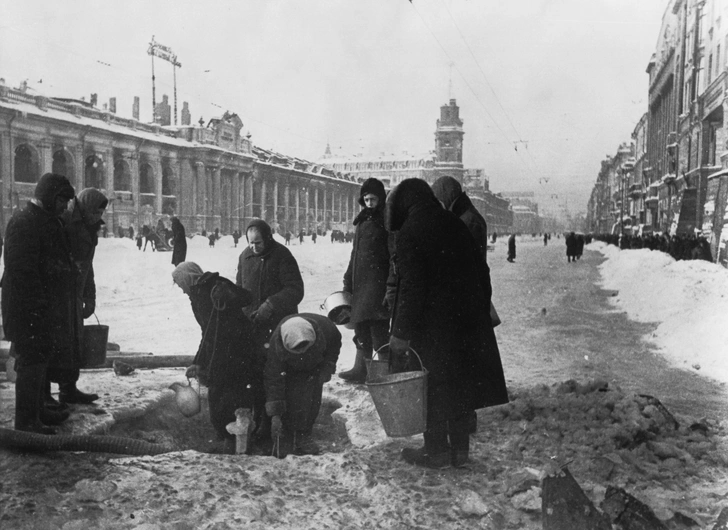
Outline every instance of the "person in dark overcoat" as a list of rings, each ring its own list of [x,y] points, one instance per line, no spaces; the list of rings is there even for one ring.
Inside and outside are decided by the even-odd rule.
[[[76,284],[76,329],[78,333],[78,349],[70,355],[56,357],[49,367],[45,391],[45,402],[56,405],[51,395],[50,382],[59,383],[59,403],[76,404],[90,404],[99,399],[98,394],[82,392],[77,385],[84,362],[84,353],[80,345],[82,344],[84,320],[92,316],[96,307],[96,288],[93,261],[98,243],[98,229],[105,224],[102,218],[108,204],[108,198],[96,188],[86,188],[69,202],[68,208],[61,217],[64,223],[64,230],[68,240],[72,257],[78,269],[79,273]]]
[[[409,359],[410,369],[415,355],[409,353],[410,348],[420,356],[423,365],[428,371],[427,398],[427,417],[424,448],[403,450],[402,455],[406,462],[435,468],[465,465],[469,456],[469,413],[482,407],[506,403],[508,399],[505,381],[499,360],[494,360],[495,352],[486,349],[491,342],[485,333],[492,333],[492,327],[482,326],[488,315],[491,288],[476,246],[466,227],[456,216],[442,208],[425,181],[415,178],[402,181],[387,197],[384,226],[396,233],[397,294],[392,319],[392,334],[389,344],[395,370],[402,369],[402,359]]]
[[[253,295],[253,301],[243,309],[246,314],[267,339],[283,317],[297,313],[299,304],[303,298],[304,288],[302,277],[296,260],[287,248],[274,240],[270,226],[264,221],[259,219],[251,222],[246,229],[247,246],[239,258],[236,280],[236,284],[250,291]]]
[[[483,284],[490,285],[490,270],[487,264],[487,224],[484,218],[477,210],[457,180],[449,176],[444,176],[437,179],[432,185],[433,193],[443,206],[460,218],[466,226],[476,244],[477,248],[482,259],[481,270]],[[495,334],[492,330],[494,326],[492,316],[497,314],[491,300],[489,307],[489,313],[483,324],[487,329],[486,336],[488,343],[485,348],[489,353],[489,358],[493,364],[492,373],[497,374],[503,374],[499,350]],[[469,415],[469,433],[474,434],[477,430],[477,416],[474,410]],[[505,387],[505,381],[498,381],[499,386]]]
[[[508,250],[507,261],[514,262],[516,257],[516,236],[513,232],[508,239]]]
[[[312,438],[312,430],[321,405],[323,385],[330,380],[335,370],[342,343],[340,333],[336,327],[326,316],[309,313],[302,313],[285,317],[274,330],[271,337],[264,372],[264,383],[266,395],[266,412],[271,418],[273,439],[278,441],[274,454],[283,458],[289,453],[302,454],[318,454],[321,450]]]
[[[226,430],[226,426],[236,420],[235,410],[239,408],[250,409],[255,423],[261,423],[265,408],[265,395],[263,389],[263,364],[257,362],[254,353],[254,336],[252,323],[242,314],[242,308],[252,300],[252,294],[215,272],[204,272],[195,262],[182,262],[172,272],[173,281],[189,297],[193,313],[201,329],[202,337],[192,365],[185,370],[188,378],[198,378],[208,389],[210,420],[219,438],[225,441],[225,453],[234,453],[235,437]]]
[[[78,272],[72,259],[60,216],[66,209],[68,202],[74,195],[73,187],[64,176],[46,173],[38,180],[33,197],[23,209],[16,211],[7,226],[4,253],[4,272],[2,280],[2,318],[5,337],[12,342],[15,353],[17,377],[16,382],[15,429],[45,434],[54,434],[55,430],[47,424],[57,422],[59,416],[43,407],[43,393],[48,363],[59,355],[64,355],[77,350],[76,309],[76,282]]]
[[[567,259],[568,262],[576,261],[577,247],[576,235],[574,231],[571,231],[565,238],[566,249]]]
[[[187,244],[185,230],[184,226],[177,217],[172,217],[171,221],[172,239],[173,250],[172,255],[172,263],[175,267],[186,260]]]
[[[386,298],[387,284],[390,268],[390,246],[394,244],[384,226],[384,209],[386,193],[383,183],[375,178],[369,178],[362,185],[358,202],[363,208],[353,221],[355,229],[354,241],[349,263],[343,279],[343,291],[352,293],[351,321],[355,327],[356,356],[353,368],[340,373],[339,377],[353,383],[364,383],[367,375],[366,360],[372,359],[373,351],[388,343],[390,314]]]
[[[487,262],[487,253],[488,239],[487,224],[483,216],[478,211],[462,188],[461,184],[454,178],[450,176],[443,176],[433,182],[432,187],[433,192],[445,209],[452,212],[464,222],[474,239],[479,251]]]

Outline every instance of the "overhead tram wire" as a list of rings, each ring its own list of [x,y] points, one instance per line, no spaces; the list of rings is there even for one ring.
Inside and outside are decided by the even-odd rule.
[[[430,28],[422,15],[412,2],[412,7],[420,18],[423,24],[446,56],[455,67],[461,78],[472,94],[478,103],[483,109],[492,122],[503,137],[509,144],[513,143],[506,134],[494,118],[480,99],[455,62],[438,38]],[[519,158],[524,164],[527,171],[535,178],[533,171],[535,170],[528,166],[520,156]],[[531,161],[535,163],[531,157]]]
[[[537,168],[537,164],[527,147],[527,142],[523,140],[519,132],[515,126],[508,113],[502,104],[486,75],[472,49],[470,45],[460,29],[444,0],[441,0],[443,6],[447,12],[453,24],[465,45],[482,76],[485,82],[506,118],[509,124],[515,133],[518,140],[514,144],[525,144],[527,153],[535,168]]]

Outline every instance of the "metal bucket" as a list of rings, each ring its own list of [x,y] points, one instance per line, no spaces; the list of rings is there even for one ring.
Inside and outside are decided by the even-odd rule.
[[[404,437],[422,433],[426,430],[427,404],[427,371],[422,365],[422,370],[383,375],[366,383],[387,436],[392,437]],[[409,350],[416,354],[421,365],[421,360],[414,350]]]
[[[106,354],[109,330],[109,326],[97,324],[98,325],[84,325],[83,332],[83,346],[84,368],[91,368],[103,366],[106,360]]]
[[[350,321],[351,316],[352,294],[344,291],[337,291],[328,296],[321,307],[329,319],[337,325],[343,325],[349,329],[353,329],[353,325]]]
[[[372,381],[382,376],[390,374],[389,353],[389,344],[385,344],[373,353],[372,359],[366,360],[367,372],[367,382]]]

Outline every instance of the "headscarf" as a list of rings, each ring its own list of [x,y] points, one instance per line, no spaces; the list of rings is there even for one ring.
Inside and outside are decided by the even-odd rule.
[[[456,179],[450,176],[444,176],[437,179],[431,186],[435,196],[444,206],[448,210],[452,210],[453,205],[463,192],[461,185]]]
[[[439,204],[431,188],[424,180],[416,178],[411,178],[404,180],[391,191],[387,197],[385,209],[385,227],[388,231],[393,232],[398,231],[404,223],[411,210],[420,206],[437,205],[439,208]]]
[[[58,196],[69,200],[73,198],[75,194],[73,187],[65,176],[52,173],[45,173],[39,180],[34,191],[34,196],[42,205],[45,211],[53,212],[55,208],[55,201]]]
[[[386,191],[382,182],[375,178],[368,178],[362,185],[358,202],[361,206],[365,206],[364,196],[368,194],[372,194],[378,197],[380,205],[384,205],[386,198]]]
[[[80,209],[81,216],[85,219],[86,213],[90,212],[94,212],[100,208],[106,208],[108,204],[108,199],[102,192],[95,188],[85,188],[77,195],[76,202]]]
[[[195,263],[186,261],[179,264],[172,273],[173,280],[182,290],[185,294],[190,295],[191,287],[196,284],[199,279],[203,274],[202,269]]]
[[[316,341],[316,333],[312,325],[305,319],[301,317],[292,317],[285,321],[281,326],[281,339],[284,347],[289,353],[300,354],[305,353]]]

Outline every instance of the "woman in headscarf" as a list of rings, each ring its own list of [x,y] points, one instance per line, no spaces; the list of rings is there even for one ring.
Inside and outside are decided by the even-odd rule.
[[[362,383],[366,380],[367,372],[366,360],[371,359],[374,351],[388,342],[390,313],[387,305],[386,294],[390,263],[390,245],[392,241],[384,226],[384,209],[386,194],[383,182],[371,177],[363,183],[360,192],[359,204],[364,207],[354,220],[355,232],[353,246],[349,264],[344,276],[343,290],[352,294],[351,322],[355,327],[356,358],[353,368],[338,375],[343,379],[355,383]]]
[[[186,374],[188,378],[197,377],[203,385],[207,385],[211,423],[219,437],[225,441],[225,452],[233,453],[235,438],[226,429],[227,424],[236,421],[235,410],[239,408],[250,409],[254,417],[264,415],[265,399],[262,383],[262,367],[255,362],[253,353],[256,349],[252,325],[242,312],[242,308],[252,300],[251,293],[215,272],[204,272],[195,262],[183,262],[176,267],[172,274],[174,283],[189,297],[194,315],[201,328],[202,338],[192,366],[188,367]]]
[[[76,404],[91,404],[99,398],[98,393],[84,393],[76,387],[80,376],[80,369],[84,363],[84,352],[82,351],[83,321],[94,314],[96,306],[96,288],[93,261],[98,240],[98,231],[105,224],[102,218],[108,204],[108,198],[96,188],[85,188],[68,204],[68,208],[61,217],[64,223],[64,228],[69,244],[72,257],[79,271],[76,284],[77,302],[75,308],[76,328],[78,335],[77,347],[72,355],[59,357],[49,367],[45,396],[46,402],[52,406],[57,405],[50,392],[50,382],[56,382],[59,386],[59,403]]]
[[[478,408],[508,402],[499,356],[496,363],[493,358],[497,353],[486,351],[483,321],[488,317],[491,290],[489,278],[472,237],[465,226],[456,216],[442,208],[427,183],[420,179],[405,179],[388,195],[384,219],[387,229],[397,233],[396,246],[397,292],[393,316],[390,349],[396,368],[401,368],[403,358],[409,365],[415,357],[408,354],[410,348],[417,353],[428,372],[427,401],[427,421],[423,448],[403,450],[402,457],[409,463],[436,468],[465,465],[469,457],[469,414]]]

